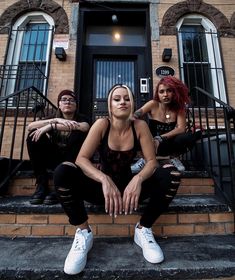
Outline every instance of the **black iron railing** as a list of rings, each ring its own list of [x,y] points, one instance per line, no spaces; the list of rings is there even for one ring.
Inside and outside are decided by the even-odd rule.
[[[184,156],[184,160],[191,162],[194,167],[198,169],[207,171],[214,180],[216,188],[216,192],[221,195],[231,207],[235,211],[235,160],[234,156],[235,150],[235,110],[231,107],[197,86],[191,93],[193,100],[203,97],[205,101],[205,105],[200,105],[196,102],[191,105],[188,109],[188,120],[192,130],[202,129],[202,134],[201,138],[193,149]],[[30,87],[3,98],[0,102],[0,108],[1,112],[0,119],[0,166],[3,160],[5,169],[1,167],[0,180],[0,192],[6,187],[10,179],[15,173],[28,159],[25,142],[27,131],[27,124],[34,120],[55,113],[56,108],[39,90],[34,87]],[[14,107],[7,105],[11,104],[14,99]]]
[[[47,87],[48,77],[44,74],[45,70],[45,64],[41,62],[40,63],[34,62],[28,62],[23,64],[13,65],[0,65],[0,89],[1,97],[8,96],[8,95],[25,88],[33,86],[40,90],[40,91],[45,93],[47,91]],[[9,102],[8,106],[13,106],[15,105]]]
[[[234,156],[235,152],[235,110],[230,106],[199,87],[195,87],[191,94],[195,103],[188,108],[188,119],[191,124],[193,130],[200,129],[202,130],[202,137],[197,143],[196,147],[189,153],[184,156],[184,160],[193,162],[197,169],[207,170],[214,180],[217,193],[222,196],[231,207],[235,211],[235,160]],[[202,96],[205,105],[199,105],[198,99],[201,99]]]
[[[10,179],[23,165],[28,159],[25,142],[27,134],[27,126],[30,122],[55,113],[57,107],[52,103],[35,87],[28,87],[5,97],[1,98],[0,103],[0,165],[1,169],[0,180],[0,192],[4,192]]]

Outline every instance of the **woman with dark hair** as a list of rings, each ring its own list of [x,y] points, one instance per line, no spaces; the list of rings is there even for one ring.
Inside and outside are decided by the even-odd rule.
[[[65,212],[68,216],[70,224],[76,227],[75,238],[64,265],[64,271],[68,274],[78,274],[84,269],[87,259],[87,255],[93,244],[93,234],[88,222],[88,216],[84,205],[84,201],[96,204],[102,204],[106,213],[112,216],[132,214],[137,209],[140,202],[147,199],[146,206],[140,219],[135,227],[134,240],[137,245],[141,247],[145,259],[152,263],[161,263],[164,259],[163,252],[155,240],[151,228],[156,219],[165,211],[177,192],[180,182],[180,174],[173,165],[169,164],[159,168],[156,159],[152,136],[146,122],[142,120],[130,120],[134,110],[133,94],[127,85],[115,85],[108,93],[108,103],[109,117],[96,120],[90,129],[77,157],[75,163],[65,162],[57,167],[54,174],[54,181],[57,194]],[[131,164],[138,150],[141,150],[146,163],[143,169],[134,176],[131,171]],[[92,163],[92,158],[97,150],[101,158],[100,169]]]
[[[150,130],[154,138],[155,147],[157,156],[162,157],[171,156],[170,162],[176,166],[179,171],[183,171],[186,169],[177,157],[192,149],[195,143],[201,136],[201,131],[194,133],[187,131],[186,116],[186,109],[189,104],[190,100],[187,86],[180,80],[172,76],[166,76],[159,81],[154,94],[153,99],[144,104],[141,108],[134,112],[134,119],[140,118],[147,114],[148,116],[148,121]],[[146,162],[141,157],[136,163],[132,165],[132,172],[135,173],[139,172]]]
[[[38,120],[33,122],[28,125],[28,129],[29,133],[27,139],[27,145],[29,157],[33,168],[36,179],[36,190],[30,200],[30,204],[40,204],[44,202],[46,204],[53,204],[58,202],[54,191],[50,192],[48,185],[48,169],[54,170],[55,167],[60,163],[66,160],[74,162],[89,129],[89,125],[86,117],[78,113],[78,105],[76,96],[72,90],[62,90],[58,96],[57,104],[58,108],[56,115],[42,120]]]

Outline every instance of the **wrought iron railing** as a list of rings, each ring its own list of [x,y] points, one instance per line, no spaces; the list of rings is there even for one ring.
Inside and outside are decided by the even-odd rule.
[[[49,100],[36,88],[32,86],[19,91],[2,98],[0,101],[0,163],[1,170],[0,177],[0,193],[4,192],[10,179],[23,165],[28,159],[25,142],[27,134],[27,125],[33,121],[55,113],[57,107]]]
[[[45,93],[47,91],[47,87],[48,77],[44,74],[45,70],[45,63],[29,62],[24,64],[12,65],[0,65],[0,88],[1,98],[8,95],[25,88],[33,86],[40,90],[40,91]],[[10,101],[8,106],[15,106]]]
[[[197,143],[197,144],[191,152],[185,155],[185,160],[192,161],[197,169],[206,170],[214,180],[217,194],[224,198],[235,212],[235,160],[234,156],[235,152],[235,109],[207,92],[199,87],[195,87],[191,94],[193,98],[194,102],[188,109],[188,118],[191,123],[193,130],[200,129],[202,130],[202,137]],[[202,97],[205,102],[203,106],[196,101]]]
[[[185,161],[192,162],[197,169],[206,170],[214,180],[217,193],[226,200],[226,201],[235,211],[235,160],[234,156],[235,150],[235,110],[231,107],[197,86],[191,94],[194,96],[193,100],[203,97],[205,101],[204,105],[199,106],[197,102],[193,103],[188,109],[188,120],[192,130],[201,129],[202,133],[201,139],[197,141],[196,146],[184,156]],[[5,170],[1,166],[0,181],[0,192],[5,189],[10,179],[28,159],[28,155],[26,149],[25,140],[27,133],[27,124],[34,120],[55,113],[56,107],[38,90],[34,87],[30,87],[3,98],[0,102],[0,108],[1,112],[0,119],[0,166],[3,159]],[[8,105],[10,101],[11,105],[14,99],[14,107]]]

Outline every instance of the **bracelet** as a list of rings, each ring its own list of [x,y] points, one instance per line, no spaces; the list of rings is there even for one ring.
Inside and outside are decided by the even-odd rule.
[[[160,143],[164,142],[163,141],[163,138],[160,136],[155,136],[154,139],[156,140]]]
[[[135,111],[133,115],[135,119],[137,119],[141,118],[142,112],[138,110],[139,111]]]
[[[165,140],[167,140],[167,136],[162,136],[158,135],[160,136],[155,136],[154,139],[158,140],[159,143],[161,143]]]
[[[53,123],[50,123],[51,130],[57,130],[57,123]],[[54,124],[54,128],[53,125],[53,124]]]

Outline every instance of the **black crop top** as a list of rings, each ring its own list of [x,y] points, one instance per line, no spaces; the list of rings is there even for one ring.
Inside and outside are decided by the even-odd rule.
[[[174,129],[175,128],[177,123],[175,122],[171,122],[167,123],[161,122],[157,120],[151,119],[149,119],[149,128],[151,132],[153,137],[156,136],[158,136],[168,132]]]
[[[100,159],[101,161],[102,171],[106,174],[112,177],[112,178],[117,185],[118,181],[120,183],[126,181],[127,178],[128,179],[131,174],[131,169],[130,167],[133,162],[133,161],[140,146],[136,133],[133,121],[131,124],[132,129],[134,138],[134,145],[132,149],[125,151],[118,151],[110,149],[108,145],[108,139],[110,128],[110,122],[108,119],[108,126],[106,131],[99,148]]]

